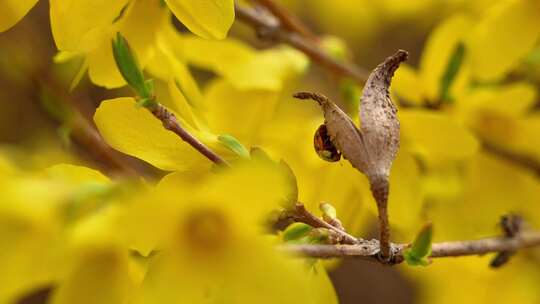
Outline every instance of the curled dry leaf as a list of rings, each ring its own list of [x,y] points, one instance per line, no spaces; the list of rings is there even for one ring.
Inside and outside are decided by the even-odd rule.
[[[326,97],[317,93],[301,92],[293,96],[300,99],[312,99],[318,102],[324,111],[325,123],[330,140],[343,156],[357,169],[364,173],[369,179],[373,195],[378,205],[381,236],[381,253],[383,257],[389,257],[391,250],[389,240],[389,228],[387,216],[387,203],[389,187],[388,180],[391,166],[399,148],[399,122],[396,115],[397,110],[390,98],[389,89],[392,78],[400,63],[406,60],[408,56],[407,51],[399,50],[374,69],[365,84],[360,104],[361,127],[358,129],[348,115]]]

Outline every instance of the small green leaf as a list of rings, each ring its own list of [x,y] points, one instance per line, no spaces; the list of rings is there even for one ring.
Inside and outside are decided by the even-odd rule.
[[[218,136],[218,140],[227,147],[227,148],[235,153],[239,156],[243,158],[250,158],[250,154],[248,150],[234,137],[230,135],[226,134]]]
[[[313,229],[313,227],[303,223],[293,223],[286,228],[283,234],[283,238],[285,242],[297,241],[307,236]]]
[[[450,94],[450,89],[461,67],[464,60],[466,50],[463,41],[456,46],[456,47],[448,63],[445,71],[441,78],[440,89],[440,99],[447,102],[451,102],[454,100]]]
[[[323,214],[324,217],[328,217],[330,219],[336,219],[337,217],[337,213],[335,207],[334,207],[329,203],[324,202],[326,203],[321,203],[319,206],[320,209]]]
[[[153,92],[153,86],[149,84],[149,82],[145,81],[144,76],[134,53],[131,49],[126,39],[119,33],[117,33],[117,37],[112,42],[113,52],[115,61],[120,72],[124,79],[140,97],[148,99],[152,98]]]
[[[428,258],[431,253],[432,239],[432,224],[430,223],[423,227],[410,247],[404,251],[404,257],[406,261],[409,265],[417,266],[419,265],[426,266],[430,263]]]

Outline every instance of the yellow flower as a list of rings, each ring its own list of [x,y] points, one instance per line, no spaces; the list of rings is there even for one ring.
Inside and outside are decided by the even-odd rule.
[[[119,210],[113,208],[107,208],[78,222],[69,230],[65,242],[65,252],[62,265],[59,269],[58,280],[51,296],[50,303],[58,304],[79,303],[126,303],[141,277],[136,275],[136,272],[132,271],[128,249],[123,241],[117,237],[117,226],[113,224]]]
[[[91,185],[95,191],[100,187],[106,187],[110,184],[109,180],[97,172],[87,168],[68,165],[58,165],[44,172],[31,173],[21,172],[12,169],[10,174],[4,171],[0,180],[0,266],[3,270],[0,279],[2,286],[0,290],[0,302],[4,303],[13,301],[28,293],[40,288],[57,284],[61,277],[60,267],[65,264],[63,260],[65,252],[63,233],[70,223],[97,210],[93,200],[97,192],[88,191]]]
[[[201,173],[173,173],[162,180],[151,197],[137,201],[127,213],[124,226],[134,242],[134,247],[144,255],[153,247],[155,254],[148,263],[148,270],[135,303],[185,302],[189,303],[222,302],[249,303],[254,301],[267,303],[332,303],[336,301],[333,289],[323,269],[318,268],[316,273],[310,272],[307,265],[276,250],[277,242],[261,236],[264,231],[263,225],[271,210],[278,208],[290,191],[290,179],[278,166],[267,161],[256,160],[237,163],[234,168],[221,170],[215,174]]]
[[[50,0],[50,12],[52,33],[57,46],[61,53],[56,57],[56,61],[63,61],[82,55],[85,59],[80,75],[88,67],[90,79],[96,84],[110,88],[119,87],[125,84],[115,66],[111,48],[111,40],[118,31],[130,41],[143,67],[151,55],[156,39],[156,32],[169,21],[169,13],[160,0],[112,1],[94,1],[87,0],[79,1]],[[202,0],[198,1],[180,0],[169,0],[165,2],[176,17],[194,33],[205,38],[224,39],[234,19],[234,9],[233,0]],[[10,1],[0,4],[0,32],[6,30],[20,20],[37,1]]]
[[[492,256],[476,257],[460,257],[459,260],[453,259],[441,259],[436,261],[428,267],[423,269],[407,267],[406,275],[419,284],[418,303],[431,303],[435,302],[444,304],[457,303],[503,303],[515,301],[521,303],[537,303],[540,299],[535,287],[540,280],[540,274],[536,271],[530,271],[536,267],[535,262],[515,256],[510,263],[495,271],[487,267]]]
[[[73,1],[67,2],[59,0],[51,0],[51,25],[54,39],[58,48],[62,52],[56,61],[61,61],[80,55],[84,56],[86,61],[82,68],[88,67],[90,79],[96,84],[110,88],[123,86],[125,83],[116,67],[112,52],[111,43],[112,39],[117,32],[121,32],[130,42],[142,66],[145,66],[151,55],[157,31],[167,23],[169,15],[166,9],[162,7],[157,0],[117,1],[113,3],[106,1]]]
[[[222,64],[210,60],[207,67],[219,71],[234,66],[237,72],[213,80],[207,87],[204,93],[201,93],[184,60],[194,60],[194,55],[186,56],[177,53],[186,42],[186,49],[196,48],[193,52],[208,54],[209,58],[218,56],[213,53],[222,54],[220,58],[226,61],[227,54],[232,55],[233,51],[227,49],[234,45],[233,49],[244,47],[239,42],[226,40],[215,42],[183,37],[168,27],[159,32],[156,51],[148,67],[150,74],[157,77],[155,87],[157,101],[169,107],[176,115],[180,124],[193,135],[225,158],[232,158],[232,154],[220,140],[220,135],[232,135],[249,145],[263,125],[271,119],[275,111],[280,94],[287,90],[285,84],[298,77],[308,64],[304,56],[290,50],[272,50],[258,56],[253,50],[245,51],[250,55],[242,56],[232,65]],[[120,98],[113,100],[104,100],[97,110],[94,119],[102,135],[111,146],[123,152],[140,158],[163,170],[182,171],[209,163],[205,158],[171,132],[164,129],[160,122],[144,109],[135,107],[135,100],[131,98]],[[258,66],[254,63],[261,63],[268,73],[250,74]]]

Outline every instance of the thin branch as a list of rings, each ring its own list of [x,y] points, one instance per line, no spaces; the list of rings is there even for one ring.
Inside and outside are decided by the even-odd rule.
[[[316,43],[319,41],[319,38],[306,26],[295,16],[291,14],[288,10],[273,0],[251,0],[256,3],[260,6],[265,8],[277,18],[281,24],[283,28],[290,32],[295,32],[308,39]]]
[[[356,244],[362,241],[349,234],[345,231],[334,226],[309,212],[302,203],[297,203],[293,211],[289,211],[285,216],[291,218],[297,222],[301,222],[309,225],[315,228],[324,228],[329,230],[335,233],[338,238],[338,242],[349,244]]]
[[[498,145],[492,144],[486,141],[483,141],[482,146],[486,151],[499,157],[509,161],[521,167],[531,171],[538,176],[540,176],[540,163],[534,158],[530,156],[516,153],[507,150]]]
[[[235,5],[236,18],[254,28],[261,38],[272,40],[288,44],[304,53],[313,61],[339,75],[346,76],[354,79],[359,83],[365,82],[369,74],[367,71],[347,62],[343,63],[336,60],[331,56],[317,44],[298,33],[286,30],[281,24],[279,20],[275,18],[270,18],[259,13],[256,10],[238,5]]]
[[[475,240],[434,243],[432,246],[431,258],[454,257],[476,255],[506,251],[513,251],[536,246],[540,246],[540,232],[537,231],[533,232],[524,232],[512,238],[502,237],[498,237]],[[353,245],[285,245],[280,248],[287,252],[311,257],[322,258],[337,258],[352,257],[381,262],[377,255],[378,249],[378,242],[368,241]],[[394,264],[403,262],[403,250],[408,247],[408,244],[391,244],[396,251],[394,254]]]
[[[229,164],[217,154],[204,144],[194,137],[182,127],[181,127],[176,118],[174,114],[172,113],[159,103],[156,103],[153,107],[149,109],[154,116],[161,121],[165,129],[169,130],[173,132],[178,135],[181,139],[190,145],[199,152],[207,158],[216,164],[221,165],[229,166]]]
[[[63,107],[69,110],[71,114],[69,118],[51,115],[47,112],[49,117],[60,124],[68,124],[70,129],[70,138],[78,145],[86,151],[107,170],[110,175],[118,175],[130,177],[139,176],[139,172],[127,162],[125,158],[115,150],[108,145],[97,131],[87,120],[76,106],[72,96],[65,91],[56,81],[54,78],[49,75],[49,71],[45,69],[36,73],[37,77],[34,80],[34,85],[33,92],[40,92],[43,87],[50,91],[55,103],[59,103],[57,107]],[[38,101],[41,100],[42,96],[37,95],[34,100]],[[69,119],[69,122],[64,120]]]

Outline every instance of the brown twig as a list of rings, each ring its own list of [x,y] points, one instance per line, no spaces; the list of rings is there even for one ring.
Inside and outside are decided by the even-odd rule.
[[[483,148],[488,152],[496,156],[509,161],[521,167],[531,171],[538,176],[540,176],[540,163],[536,159],[532,157],[527,155],[519,154],[509,151],[500,146],[484,141],[482,144]]]
[[[319,41],[319,38],[306,26],[295,16],[293,15],[286,9],[277,3],[273,0],[251,0],[256,3],[260,6],[265,8],[277,18],[280,22],[283,28],[290,32],[295,32],[308,39],[316,43]]]
[[[285,216],[291,218],[295,221],[304,223],[309,225],[315,228],[324,228],[329,230],[335,233],[338,237],[338,241],[342,243],[349,244],[357,244],[360,240],[349,234],[344,230],[332,225],[308,211],[302,203],[296,203],[294,210],[288,212]]]
[[[353,64],[340,62],[336,60],[325,51],[316,43],[305,37],[300,33],[287,30],[276,17],[270,18],[259,13],[256,10],[238,5],[235,5],[236,18],[254,28],[261,38],[285,43],[299,50],[309,57],[313,61],[339,75],[346,76],[354,79],[359,83],[363,83],[368,77],[369,73],[365,70]]]
[[[154,116],[161,121],[165,129],[172,131],[176,134],[183,140],[210,160],[216,164],[221,165],[229,166],[229,164],[217,154],[193,136],[182,127],[181,127],[176,118],[174,114],[172,113],[159,103],[158,103],[148,108]]]
[[[488,238],[476,240],[433,243],[430,258],[453,257],[479,255],[504,251],[515,251],[519,249],[532,247],[540,245],[540,232],[524,232],[513,238],[501,237]],[[288,252],[305,256],[320,258],[352,257],[381,262],[377,255],[379,245],[375,242],[360,242],[359,244],[351,245],[285,245],[280,248]],[[394,264],[403,262],[403,250],[408,247],[408,244],[391,244],[395,251],[394,256]]]
[[[372,183],[371,188],[372,193],[375,200],[377,204],[378,212],[379,233],[380,243],[380,250],[381,258],[389,259],[393,258],[391,252],[392,247],[390,239],[390,226],[388,216],[388,204],[389,184],[387,180],[383,180],[378,183]]]
[[[59,103],[55,106],[67,109],[70,112],[69,117],[62,117],[49,113],[49,117],[53,119],[60,124],[67,124],[70,129],[70,138],[87,152],[104,167],[108,174],[114,176],[118,175],[128,177],[140,176],[139,172],[133,167],[115,150],[108,145],[97,131],[87,120],[76,106],[72,99],[74,98],[63,89],[49,73],[48,69],[35,74],[39,76],[34,81],[35,88],[31,90],[35,92],[41,92],[46,89],[50,95],[51,102]],[[36,101],[42,100],[43,96],[35,96]]]

